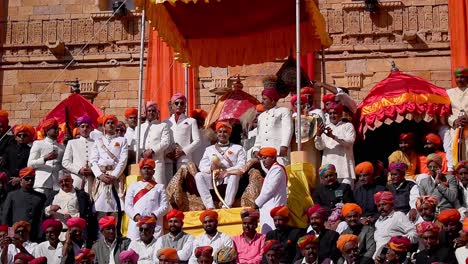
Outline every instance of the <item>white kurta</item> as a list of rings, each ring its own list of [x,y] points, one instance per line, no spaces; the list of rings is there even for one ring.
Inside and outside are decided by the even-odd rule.
[[[129,221],[127,237],[134,240],[140,237],[140,233],[138,229],[137,224],[133,219],[138,213],[141,217],[146,216],[151,216],[153,215],[157,217],[157,222],[154,234],[155,238],[160,237],[163,233],[163,218],[167,211],[169,206],[167,201],[165,187],[161,184],[157,184],[134,204],[133,201],[135,196],[148,185],[148,182],[139,181],[130,185],[127,191],[125,199],[125,211],[130,219]]]
[[[56,141],[47,137],[42,140],[34,141],[31,149],[30,154],[27,165],[36,169],[36,173],[34,185],[34,189],[36,189],[42,193],[44,189],[55,190],[59,190],[58,181],[58,173],[62,168],[62,160],[64,153],[65,147]],[[56,151],[58,155],[56,159],[52,160],[44,161],[44,157],[52,151]]]
[[[62,162],[62,166],[66,169],[71,172],[73,180],[74,180],[73,184],[75,188],[82,190],[84,186],[82,185],[83,181],[83,176],[79,174],[80,169],[87,166],[91,167],[90,156],[91,158],[91,150],[94,143],[93,139],[81,137],[79,138],[68,141],[64,154]]]
[[[131,241],[128,248],[133,250],[139,255],[138,264],[154,264],[155,262],[153,258],[154,256],[154,251],[156,251],[156,241],[155,237],[151,243],[147,245],[139,238]]]
[[[278,206],[287,205],[287,176],[285,170],[278,164],[274,164],[270,169],[265,177],[263,185],[261,191],[259,195],[255,201],[255,203],[260,209],[260,225],[261,233],[265,234],[270,231],[275,229],[274,222],[270,214],[271,209]]]
[[[53,248],[50,244],[49,241],[47,241],[40,243],[36,248],[34,254],[35,259],[36,258],[41,257],[43,256],[47,258],[47,263],[50,264],[60,264],[62,260],[62,252],[63,246],[62,242],[58,242],[57,248]]]
[[[257,151],[264,147],[272,147],[276,148],[279,154],[281,145],[290,148],[290,142],[292,137],[293,131],[292,117],[291,112],[288,108],[276,106],[260,114],[258,118],[257,134],[254,146],[254,150]],[[289,165],[289,154],[285,157],[277,157],[278,162],[283,165]]]
[[[336,138],[333,139],[324,134],[315,138],[315,145],[318,150],[323,150],[322,165],[327,164],[332,164],[336,167],[337,173],[337,177],[340,179],[349,179],[347,180],[355,179],[355,172],[354,168],[355,166],[353,150],[353,146],[356,136],[354,128],[351,123],[339,122],[336,125],[328,124]]]
[[[209,133],[213,131],[210,129],[205,129],[201,128],[199,129],[200,139],[200,144],[192,153],[192,161],[196,164],[198,165],[200,162],[203,156],[205,149],[211,145],[211,141],[209,137]]]
[[[60,189],[59,191],[54,197],[51,205],[57,205],[61,208],[56,213],[64,214],[68,214],[72,217],[80,217],[79,210],[79,205],[75,190],[71,192],[67,193]],[[66,226],[67,219],[63,218],[57,218],[57,220],[61,221],[64,229],[67,229],[67,224]],[[46,216],[50,216],[51,214],[50,206],[46,206],[44,210]]]
[[[211,238],[210,239],[206,233],[204,233],[195,239],[193,243],[193,251],[191,257],[189,261],[189,264],[196,264],[197,262],[196,256],[195,256],[194,252],[197,247],[204,246],[211,246],[213,249],[213,254],[216,253],[219,248],[223,246],[227,247],[231,247],[235,246],[230,236],[224,233],[218,232],[217,232],[215,236]]]
[[[96,178],[94,182],[93,192],[92,196],[95,201],[95,207],[96,211],[105,212],[117,212],[117,206],[116,201],[112,195],[111,186],[97,179],[100,175],[104,173],[99,166],[108,166],[114,169],[107,170],[107,174],[117,179],[114,184],[114,187],[122,199],[123,195],[123,186],[120,182],[123,176],[123,172],[127,163],[128,153],[128,146],[125,139],[126,138],[106,135],[97,140],[93,146],[91,157],[92,170]],[[114,160],[105,149],[112,153],[117,160]],[[121,201],[122,211],[123,209],[123,202]]]
[[[154,121],[151,124],[147,121],[141,125],[140,142],[140,153],[142,153],[146,150],[152,150],[153,154],[152,158],[156,164],[154,178],[156,182],[166,185],[169,183],[170,179],[167,179],[165,173],[165,157],[164,153],[170,144],[170,132],[167,124]]]
[[[192,160],[192,152],[195,151],[200,144],[200,136],[199,131],[196,120],[192,118],[188,117],[184,114],[181,115],[176,123],[174,113],[169,119],[163,121],[169,126],[171,133],[172,143],[176,143],[181,146],[186,155],[179,158],[177,168],[180,168],[181,164],[186,164],[187,162]]]
[[[446,90],[451,102],[451,106],[452,112],[448,119],[448,124],[450,125],[451,129],[452,143],[453,141],[455,145],[457,141],[458,143],[458,139],[456,139],[456,131],[457,127],[454,127],[454,122],[459,116],[462,109],[468,116],[468,88],[463,91],[458,87]],[[466,159],[468,158],[468,136],[464,141],[465,150],[463,154],[463,158]]]
[[[224,147],[218,147],[222,151],[220,152],[216,149],[216,145],[209,146],[205,151],[199,165],[200,172],[195,175],[196,185],[204,204],[206,208],[215,208],[210,192],[213,187],[211,167],[212,163],[211,159],[213,156],[217,156],[226,170],[236,169],[240,169],[246,164],[246,155],[245,151],[241,145],[231,144]],[[236,175],[227,175],[222,182],[227,184],[225,199],[225,201],[229,207],[234,203],[236,193],[237,193],[240,177]],[[229,159],[232,164],[231,165],[227,159]]]

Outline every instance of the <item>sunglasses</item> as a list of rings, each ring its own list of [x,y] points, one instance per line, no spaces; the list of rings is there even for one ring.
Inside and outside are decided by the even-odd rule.
[[[174,105],[179,106],[184,106],[185,104],[185,102],[181,101],[176,101],[175,100]]]
[[[23,180],[26,181],[31,181],[35,178],[31,177],[24,177]]]
[[[144,232],[154,230],[154,228],[149,227],[147,228],[139,228],[140,233],[141,232]]]
[[[359,248],[357,247],[353,247],[355,248],[351,248],[349,249],[344,251],[345,254],[349,254],[353,252],[358,252],[359,250]]]
[[[27,134],[22,133],[15,135],[20,138],[26,138],[30,135]]]

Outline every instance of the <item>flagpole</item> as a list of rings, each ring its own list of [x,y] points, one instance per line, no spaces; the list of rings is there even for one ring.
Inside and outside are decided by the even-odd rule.
[[[297,121],[296,125],[296,129],[297,151],[301,151],[301,106],[300,90],[301,88],[301,77],[300,54],[300,0],[296,0],[296,93],[297,97],[296,106],[296,114],[297,112],[296,121]]]
[[[139,72],[139,76],[138,99],[138,109],[136,137],[136,162],[138,162],[140,155],[140,139],[141,141],[140,134],[141,121],[142,111],[142,102],[143,84],[143,80],[144,58],[144,52],[145,46],[144,48],[145,28],[145,18],[146,4],[146,0],[145,0],[142,8],[141,15],[141,19],[140,42],[140,53]]]

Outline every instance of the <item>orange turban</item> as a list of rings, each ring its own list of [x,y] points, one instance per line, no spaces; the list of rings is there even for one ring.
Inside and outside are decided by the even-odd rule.
[[[152,216],[142,216],[144,217],[140,217],[138,221],[137,226],[140,227],[143,225],[156,226],[156,219]]]
[[[155,169],[156,165],[154,160],[149,158],[145,158],[141,160],[140,159],[139,166],[140,170],[142,168],[146,165],[152,167],[150,168]]]
[[[176,209],[172,209],[167,213],[166,218],[168,220],[174,218],[176,218],[181,221],[185,220],[184,219],[184,214],[183,212]]]
[[[374,195],[374,203],[377,204],[381,201],[385,201],[389,203],[393,203],[394,202],[394,198],[392,193],[388,191],[382,191],[375,194]]]
[[[336,243],[337,248],[343,253],[344,251],[344,246],[349,242],[356,242],[354,243],[358,244],[359,240],[358,236],[351,234],[342,234],[344,235],[340,235]]]
[[[276,216],[285,217],[289,217],[289,210],[287,206],[279,206],[272,209],[271,208],[270,215],[272,218]]]
[[[406,141],[413,142],[413,144],[415,140],[415,136],[414,133],[410,133],[412,132],[408,133],[401,133],[399,137],[399,140],[402,141]]]
[[[7,111],[5,110],[0,110],[0,122],[2,123],[6,121],[8,124],[9,115]]]
[[[19,172],[19,177],[22,178],[29,176],[33,176],[34,178],[35,174],[35,169],[34,169],[31,167],[26,167],[22,169]]]
[[[402,236],[393,236],[388,243],[389,247],[394,251],[399,253],[408,252],[410,249],[412,245],[410,240],[406,237]]]
[[[113,216],[105,216],[100,219],[99,220],[99,225],[100,229],[104,229],[111,226],[116,226],[117,221],[115,217]]]
[[[448,209],[443,211],[438,215],[438,219],[442,224],[446,225],[450,222],[456,222],[460,221],[461,216],[457,209]]]
[[[15,231],[19,228],[22,227],[28,231],[29,233],[31,230],[31,224],[29,222],[25,221],[20,221],[16,222],[13,226],[13,230]]]
[[[74,227],[76,227],[83,230],[86,228],[86,222],[83,218],[77,217],[73,217],[69,219],[68,219],[66,223],[66,224],[68,227],[70,229]]]
[[[425,221],[418,224],[417,224],[416,228],[416,232],[420,235],[424,234],[427,231],[431,231],[437,234],[439,233],[440,229],[436,224],[432,222]]]
[[[256,107],[256,112],[261,113],[265,111],[265,109],[263,105],[264,104],[257,104]]]
[[[85,249],[81,249],[79,253],[75,258],[75,261],[78,262],[85,260],[94,260],[95,256],[95,254],[92,250],[84,248]]]
[[[35,133],[35,130],[33,126],[27,125],[18,125],[14,128],[13,132],[15,136],[19,133],[22,133],[20,132],[27,134],[30,138],[30,140],[32,140]]]
[[[442,145],[442,141],[439,135],[433,133],[429,133],[425,135],[425,137],[426,141],[430,141],[433,144],[437,146],[441,146]]]
[[[362,209],[358,204],[354,203],[347,203],[343,205],[342,210],[342,215],[345,217],[350,213],[353,211],[357,212],[359,214],[357,215],[362,215]]]
[[[278,252],[281,252],[283,249],[283,247],[281,243],[277,240],[266,240],[263,248],[263,252],[264,254],[271,250]]]
[[[463,221],[463,227],[462,229],[463,231],[468,233],[468,217],[465,217]]]
[[[97,123],[101,125],[105,124],[104,123],[104,116],[99,116],[97,119]]]
[[[196,248],[195,247],[194,253],[197,258],[198,258],[203,255],[206,256],[211,256],[213,253],[213,248],[210,246],[200,246]]]
[[[105,115],[103,118],[103,124],[105,124],[108,120],[112,120],[115,125],[117,125],[118,120],[115,115]]]
[[[427,204],[434,207],[438,205],[438,201],[437,197],[430,195],[424,195],[426,196],[421,196],[417,198],[416,203],[416,209],[419,211],[421,211],[422,207],[422,205]]]
[[[208,114],[205,110],[201,109],[194,109],[191,113],[191,117],[195,119],[206,119],[206,118]]]
[[[276,148],[268,147],[263,147],[265,148],[261,148],[258,153],[260,157],[261,156],[272,157],[276,157],[277,153],[277,152]]]
[[[177,261],[178,261],[178,259],[177,250],[173,248],[163,248],[158,251],[158,258],[164,256],[166,257],[166,260]]]
[[[317,237],[314,235],[306,235],[299,238],[297,244],[300,249],[304,249],[304,247],[312,243],[318,243],[318,237]]]
[[[224,127],[227,130],[230,135],[232,131],[232,127],[228,122],[218,121],[216,124],[215,129],[216,133],[220,128]]]
[[[335,95],[330,93],[328,94],[327,94],[322,97],[322,101],[323,103],[330,102],[334,102],[335,100]]]
[[[374,168],[372,163],[367,161],[360,163],[355,167],[355,173],[358,174],[368,174],[373,175],[374,171]]]
[[[292,96],[290,100],[292,106],[294,107],[296,106],[297,98],[298,98],[296,94]],[[306,95],[302,95],[300,96],[301,104],[305,104],[308,103],[307,97]]]
[[[73,138],[74,138],[80,133],[80,129],[77,127],[73,129],[72,134]]]
[[[46,120],[42,123],[42,128],[45,134],[49,129],[50,129],[54,127],[58,127],[58,121],[54,118],[50,118]]]
[[[216,211],[212,210],[206,210],[202,212],[199,217],[200,222],[202,223],[206,220],[205,219],[207,216],[216,220],[218,220],[218,213]]]
[[[128,118],[133,115],[138,115],[138,110],[135,108],[128,108],[126,109],[124,114],[126,118]]]
[[[258,211],[250,207],[247,207],[242,209],[240,215],[242,219],[248,217],[252,218],[256,220],[258,220],[260,216]]]

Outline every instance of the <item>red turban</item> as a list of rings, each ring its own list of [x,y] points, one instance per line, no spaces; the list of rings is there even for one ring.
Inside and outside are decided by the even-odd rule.
[[[278,252],[281,252],[283,249],[283,247],[281,243],[277,240],[266,240],[263,248],[263,252],[264,254],[271,250]]]
[[[19,177],[22,178],[23,178],[27,176],[33,176],[34,178],[35,174],[35,169],[34,169],[31,167],[26,167],[22,169],[19,172]]]
[[[277,101],[281,98],[281,95],[275,90],[277,89],[271,88],[265,88],[262,92],[262,96],[266,96],[267,97],[271,100],[276,102]]]
[[[79,254],[75,257],[75,261],[80,262],[78,261],[89,260],[94,260],[95,256],[95,254],[92,250],[85,248],[83,249],[81,249]]]
[[[450,222],[456,222],[460,221],[461,216],[457,209],[448,209],[439,213],[438,218],[439,222],[440,222],[445,225],[446,225]]]
[[[61,231],[63,227],[62,223],[59,221],[55,219],[46,219],[42,224],[42,230],[45,232],[48,228],[52,227],[53,228],[57,231]]]
[[[322,97],[322,101],[323,103],[330,102],[334,102],[335,100],[335,95],[330,93],[331,94],[327,94]]]
[[[425,139],[428,141],[429,141],[433,144],[437,146],[441,146],[442,145],[442,141],[439,135],[433,133],[429,133],[425,135]]]
[[[7,232],[9,227],[8,224],[2,224],[4,225],[0,225],[0,232]]]
[[[68,219],[66,223],[67,227],[70,229],[76,227],[83,230],[86,228],[86,222],[83,218],[77,217],[73,217],[69,219]]]
[[[28,262],[28,264],[46,264],[47,262],[47,258],[45,257],[40,257],[36,258]]]
[[[216,133],[220,128],[224,127],[227,130],[230,135],[232,131],[232,127],[228,122],[218,121],[216,124],[215,129]]]
[[[142,216],[144,217],[140,217],[138,221],[137,226],[140,227],[144,225],[155,226],[157,221],[156,221],[155,217],[151,216]]]
[[[316,204],[309,208],[308,207],[307,214],[308,218],[310,219],[311,216],[316,213],[323,219],[327,219],[330,213],[328,210],[322,207],[318,204]]]
[[[436,224],[432,222],[424,221],[424,222],[417,224],[416,229],[417,233],[420,235],[424,234],[427,231],[431,231],[437,234],[439,233],[440,229]]]
[[[112,120],[115,125],[117,125],[118,120],[117,119],[115,115],[105,115],[103,118],[103,124],[105,124],[108,120]]]
[[[180,93],[178,93],[174,94],[171,98],[171,102],[173,103],[177,100],[181,100],[180,99],[184,101],[185,102],[187,101],[186,97],[184,97],[186,96]]]
[[[240,213],[240,215],[242,219],[248,217],[252,218],[258,221],[258,220],[260,216],[258,211],[250,207],[246,207],[248,208],[243,208]]]
[[[31,229],[31,224],[29,222],[25,221],[20,221],[16,222],[13,226],[13,230],[15,231],[19,228],[24,227],[22,228],[26,229],[29,233]]]
[[[402,236],[395,236],[391,238],[388,244],[390,248],[391,249],[396,252],[400,253],[407,252],[409,251],[412,245],[410,240],[406,237]]]
[[[276,157],[277,153],[277,152],[276,148],[268,147],[263,147],[265,148],[261,148],[258,153],[259,156],[272,157]]]
[[[306,235],[299,238],[297,244],[300,249],[304,249],[304,247],[312,243],[318,243],[318,237],[317,237],[314,235]]]
[[[18,125],[14,128],[13,132],[15,136],[19,133],[22,133],[20,132],[27,134],[30,138],[30,140],[32,140],[35,133],[35,128],[29,125]]]
[[[16,262],[16,260],[20,260],[27,263],[30,261],[34,260],[34,257],[28,254],[20,252],[21,253],[16,254],[14,257],[14,262]]]
[[[256,112],[257,112],[261,113],[265,111],[265,107],[264,109],[263,104],[257,104],[256,107]]]
[[[150,168],[155,169],[156,165],[154,160],[149,158],[145,158],[141,160],[140,159],[139,166],[140,170],[142,168],[146,165],[152,167]]]
[[[310,87],[304,87],[300,89],[301,93],[301,94],[313,96],[315,92],[314,88]]]
[[[2,171],[0,171],[0,182],[6,184],[8,181],[8,176],[6,172]]]
[[[45,134],[49,129],[50,129],[54,127],[58,127],[58,121],[54,118],[50,118],[46,120],[42,123],[42,128]]]
[[[354,203],[345,203],[342,208],[342,215],[345,217],[350,213],[353,211],[357,212],[359,214],[357,215],[362,215],[362,209],[358,204]]]
[[[201,109],[194,109],[191,113],[191,117],[195,119],[206,119],[206,118],[208,114],[205,110]]]
[[[213,248],[210,246],[200,246],[196,248],[194,252],[196,257],[198,258],[203,255],[204,256],[211,256],[213,253]]]
[[[337,248],[341,251],[340,252],[344,253],[344,246],[349,242],[356,242],[354,243],[358,244],[359,240],[358,236],[351,234],[342,234],[344,235],[340,235],[336,243]]]
[[[344,108],[342,104],[337,102],[334,102],[330,104],[328,108],[330,109],[328,110],[334,109],[336,112],[341,113],[343,112]]]
[[[209,216],[209,217],[214,219],[217,220],[218,220],[218,213],[216,211],[212,210],[206,210],[202,212],[199,217],[200,222],[203,223],[205,221],[205,217]]]
[[[185,220],[184,219],[184,214],[183,212],[176,209],[172,209],[167,213],[166,218],[168,220],[174,218],[176,218],[181,221]]]
[[[119,260],[121,261],[119,262],[130,261],[133,263],[137,263],[139,259],[139,255],[132,249],[122,251],[119,255]]]
[[[413,142],[415,141],[415,137],[414,133],[410,133],[412,132],[408,133],[401,133],[399,137],[399,140],[402,141],[406,141]]]
[[[97,123],[101,125],[105,124],[104,123],[104,116],[99,116],[97,119]]]
[[[5,110],[0,110],[0,123],[7,125],[9,121],[9,115],[7,111]]]
[[[468,217],[465,217],[463,221],[463,227],[462,229],[463,231],[468,233]]]
[[[272,218],[276,216],[285,217],[289,217],[289,210],[287,206],[279,206],[272,209],[271,208],[270,215]]]
[[[355,168],[355,173],[358,174],[368,174],[373,175],[374,169],[373,164],[370,162],[366,161],[358,164]]]
[[[99,225],[100,229],[104,229],[111,226],[116,226],[117,222],[116,218],[113,216],[105,216],[100,219],[99,220]]]
[[[377,204],[381,201],[385,201],[389,203],[393,203],[394,199],[393,194],[391,192],[387,191],[382,191],[375,194],[374,195],[374,203]]]
[[[421,196],[417,198],[416,203],[416,209],[419,211],[421,211],[422,207],[422,205],[427,204],[434,207],[434,208],[438,205],[438,201],[437,197],[430,195],[424,195],[426,196]]]
[[[158,258],[162,256],[165,256],[166,258],[166,260],[178,261],[178,259],[177,250],[173,248],[163,248],[158,251]]]
[[[128,118],[133,115],[138,115],[138,109],[134,108],[128,108],[126,109],[124,114],[126,118]]]
[[[295,107],[296,105],[297,100],[297,96],[296,94],[292,96],[290,100],[292,106]],[[302,95],[300,96],[301,104],[309,103],[308,102],[307,97],[306,95]]]

